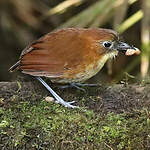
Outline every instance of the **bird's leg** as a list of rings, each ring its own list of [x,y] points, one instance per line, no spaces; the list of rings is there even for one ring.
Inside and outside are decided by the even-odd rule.
[[[86,93],[86,90],[84,88],[78,87],[80,86],[75,83],[74,83],[69,84],[73,87]]]
[[[75,84],[73,83],[70,84],[61,86],[58,87],[62,89],[69,88],[75,88],[84,92],[86,92],[86,90],[82,88],[81,88]]]
[[[65,101],[58,95],[57,94],[45,81],[40,77],[36,77],[36,79],[40,81],[47,89],[55,98],[57,100],[55,101],[65,106],[66,107],[74,108],[78,108],[78,106],[76,106],[70,105],[76,101],[68,102]]]
[[[59,87],[63,89],[66,88],[73,88],[71,87],[77,88],[77,89],[82,91],[85,92],[87,91],[83,88],[80,87],[84,87],[87,86],[88,88],[88,86],[92,87],[99,86],[98,84],[91,84],[77,83],[71,83],[68,85],[61,86]]]
[[[64,89],[68,88],[72,88],[73,86],[70,84],[66,84],[68,85],[58,85],[58,88]]]
[[[99,86],[98,84],[93,84],[79,83],[71,83],[71,86],[83,91],[84,92],[86,93],[86,90],[83,88],[81,87],[88,87],[88,86],[92,87]]]
[[[98,84],[94,84],[82,83],[73,83],[74,85],[82,87],[96,87],[100,85]]]

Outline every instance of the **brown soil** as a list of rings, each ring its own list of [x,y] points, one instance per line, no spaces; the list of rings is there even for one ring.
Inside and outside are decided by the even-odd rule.
[[[53,89],[62,97],[67,101],[70,101],[75,100],[77,105],[81,107],[87,107],[87,109],[91,109],[97,112],[101,113],[114,112],[118,113],[127,112],[132,112],[132,111],[140,109],[144,107],[149,108],[150,106],[150,88],[149,84],[145,85],[130,85],[116,84],[111,86],[107,86],[91,87],[85,88],[87,92],[85,93],[76,89],[63,89],[63,90],[59,88],[54,85],[52,85]],[[8,106],[13,104],[11,103],[17,100],[18,101],[32,101],[34,104],[34,101],[40,100],[45,97],[50,95],[46,89],[36,81],[33,80],[32,82],[0,82],[0,105],[6,107],[10,107]]]

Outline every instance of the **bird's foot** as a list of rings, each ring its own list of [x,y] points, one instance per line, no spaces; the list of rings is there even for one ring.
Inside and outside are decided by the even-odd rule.
[[[57,98],[56,103],[58,103],[64,105],[65,107],[72,108],[80,108],[77,106],[72,105],[74,102],[75,104],[75,101],[67,102],[63,100],[64,101],[61,100],[60,102]]]
[[[40,77],[36,77],[37,79],[38,80],[46,87],[49,92],[53,95],[56,100],[56,104],[57,103],[64,105],[65,107],[72,108],[80,108],[77,106],[71,105],[76,101],[67,102],[62,99],[49,85]]]
[[[86,90],[85,89],[80,87],[77,85],[75,84],[77,83],[70,83],[72,84],[61,86],[58,87],[62,89],[69,88],[75,88],[84,92],[86,92]]]
[[[70,83],[72,84],[61,86],[59,87],[63,89],[68,88],[75,88],[84,92],[85,92],[87,91],[83,88],[81,87],[95,87],[100,85],[98,84],[88,84],[84,83],[86,84],[82,83]]]
[[[86,83],[72,83],[76,85],[76,86],[85,87],[96,87],[100,85],[98,84],[92,84],[88,83],[90,84]]]

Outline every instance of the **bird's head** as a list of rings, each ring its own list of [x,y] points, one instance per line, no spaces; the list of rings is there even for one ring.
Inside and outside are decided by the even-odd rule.
[[[113,30],[108,29],[104,29],[98,28],[100,29],[93,29],[89,32],[91,35],[92,39],[90,40],[94,41],[90,43],[94,43],[94,47],[96,47],[97,52],[99,52],[101,54],[108,54],[109,56],[109,58],[115,57],[118,53],[119,52],[125,53],[124,54],[129,56],[130,55],[136,54],[137,56],[140,52],[141,51],[137,48],[133,46],[121,41],[118,33]]]

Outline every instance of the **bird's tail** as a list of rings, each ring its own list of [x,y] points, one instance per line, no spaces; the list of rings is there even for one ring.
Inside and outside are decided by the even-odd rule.
[[[10,67],[8,71],[11,72],[12,72],[18,69],[19,65],[20,65],[20,61],[18,61],[18,62],[14,64],[14,65]]]

